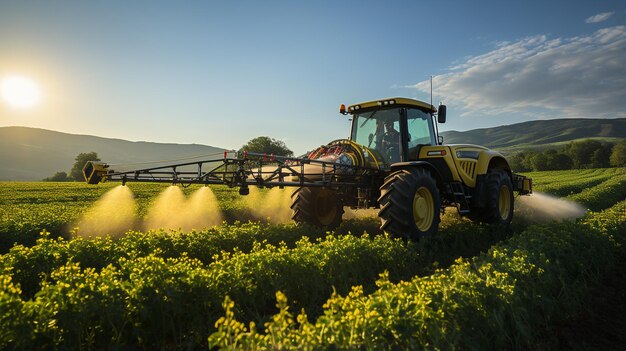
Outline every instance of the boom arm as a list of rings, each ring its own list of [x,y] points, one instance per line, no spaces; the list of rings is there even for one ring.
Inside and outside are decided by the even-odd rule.
[[[231,157],[225,152],[223,158],[212,159],[118,172],[111,170],[109,165],[105,163],[90,161],[83,167],[83,174],[88,184],[95,184],[106,181],[119,181],[123,183],[136,181],[143,182],[162,182],[185,185],[194,184],[222,184],[231,187],[240,187],[240,194],[247,194],[249,184],[261,187],[288,186],[302,187],[349,186],[358,185],[362,177],[380,170],[307,158],[296,158],[244,152],[240,157]],[[189,170],[195,166],[197,170]]]

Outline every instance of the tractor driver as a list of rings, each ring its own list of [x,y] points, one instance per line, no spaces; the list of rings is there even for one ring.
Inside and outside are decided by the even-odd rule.
[[[388,120],[384,122],[385,132],[383,135],[381,143],[382,145],[383,152],[387,158],[387,160],[393,163],[400,161],[399,149],[399,145],[400,133],[394,128],[394,124],[393,120]]]

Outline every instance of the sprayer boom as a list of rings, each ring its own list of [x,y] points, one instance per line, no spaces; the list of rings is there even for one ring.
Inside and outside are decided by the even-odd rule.
[[[375,169],[313,159],[286,157],[254,153],[243,153],[238,157],[230,157],[226,151],[223,158],[212,159],[125,171],[113,171],[108,164],[100,162],[90,161],[83,167],[83,174],[88,184],[95,184],[106,181],[137,182],[158,182],[187,185],[192,184],[220,184],[232,187],[240,187],[240,193],[247,194],[248,186],[269,187],[283,187],[287,186],[300,187],[305,186],[309,187],[350,186],[357,185],[360,178],[367,174],[379,171]]]

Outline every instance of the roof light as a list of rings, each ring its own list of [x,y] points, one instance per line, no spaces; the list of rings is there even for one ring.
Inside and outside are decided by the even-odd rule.
[[[344,104],[341,104],[340,107],[340,113],[342,114],[346,114],[346,108]]]

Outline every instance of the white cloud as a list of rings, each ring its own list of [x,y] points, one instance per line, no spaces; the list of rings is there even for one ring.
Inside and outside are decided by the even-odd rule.
[[[514,113],[536,118],[581,117],[626,117],[626,26],[617,26],[599,30],[589,35],[570,38],[550,39],[542,35],[498,44],[494,50],[482,55],[468,58],[463,62],[450,68],[450,72],[433,78],[433,84],[439,100],[465,109],[464,115],[475,115]],[[411,86],[425,93],[430,91],[429,81],[424,81]]]
[[[597,14],[595,15],[590,17],[585,20],[586,23],[597,23],[605,21],[611,17],[614,13],[615,12],[606,12],[604,13]]]

